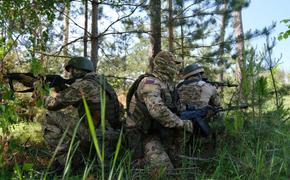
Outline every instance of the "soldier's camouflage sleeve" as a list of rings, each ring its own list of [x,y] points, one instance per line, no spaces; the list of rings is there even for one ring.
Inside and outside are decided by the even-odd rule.
[[[94,102],[100,102],[99,92],[99,88],[93,83],[87,80],[82,80],[72,84],[72,85],[59,93],[58,93],[56,97],[52,97],[50,96],[45,99],[45,107],[49,110],[58,110],[66,107],[71,105],[75,105],[77,103],[82,103],[82,95],[84,95],[86,99],[86,100],[90,100]]]
[[[139,93],[138,93],[143,100],[151,116],[156,120],[162,125],[165,127],[172,128],[183,128],[190,132],[192,132],[192,122],[189,120],[182,120],[176,115],[170,111],[164,103],[161,97],[161,82],[155,79],[148,77],[149,78],[144,78],[140,83],[140,87],[137,89],[140,89]]]

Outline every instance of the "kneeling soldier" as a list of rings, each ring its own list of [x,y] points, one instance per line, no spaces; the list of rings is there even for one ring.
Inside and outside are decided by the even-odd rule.
[[[129,118],[127,119],[126,126],[127,136],[131,150],[134,151],[134,158],[138,160],[142,160],[156,167],[165,167],[169,169],[174,168],[173,164],[177,158],[181,144],[178,141],[183,133],[178,133],[185,131],[192,132],[193,128],[193,123],[189,120],[181,120],[173,111],[176,107],[173,94],[174,90],[174,86],[173,82],[178,70],[178,64],[181,62],[176,59],[172,53],[165,51],[160,51],[153,60],[154,68],[152,74],[141,75],[135,82],[129,90],[127,98],[127,106]]]
[[[82,97],[84,96],[88,104],[90,112],[94,121],[98,137],[102,136],[102,132],[98,127],[101,120],[101,98],[100,100],[101,87],[104,86],[106,94],[106,114],[105,119],[109,122],[106,127],[110,126],[115,129],[120,129],[119,116],[119,103],[114,89],[102,78],[101,78],[93,72],[93,65],[91,61],[83,57],[72,57],[65,68],[70,74],[72,78],[76,79],[74,83],[64,90],[59,92],[56,97],[48,96],[44,98],[45,106],[48,110],[45,116],[43,125],[44,133],[44,140],[52,152],[56,149],[59,142],[65,131],[67,131],[63,141],[58,148],[56,158],[60,165],[64,166],[67,158],[67,154],[73,134],[75,128],[79,121],[81,120],[80,124],[78,128],[75,141],[79,143],[79,152],[76,159],[76,165],[80,164],[80,160],[82,160],[82,155],[85,155],[89,151],[92,138],[91,137]],[[118,134],[112,129],[110,130],[106,130],[106,142],[106,146],[114,149],[116,141],[118,138]],[[77,116],[72,116],[74,113],[63,111],[70,106]]]

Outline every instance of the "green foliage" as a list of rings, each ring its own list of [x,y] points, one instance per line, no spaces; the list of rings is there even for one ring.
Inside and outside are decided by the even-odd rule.
[[[143,39],[133,47],[130,51],[132,51],[129,57],[128,55],[123,56],[121,55],[111,59],[108,59],[104,57],[100,60],[100,64],[98,70],[99,73],[103,74],[108,75],[108,79],[113,86],[115,88],[121,90],[127,90],[127,89],[133,81],[135,79],[141,74],[146,72],[148,64],[147,50],[147,46],[148,42],[144,39]],[[114,44],[108,44],[108,49],[113,52],[109,54],[113,54],[115,50],[111,47],[113,46],[114,48]],[[126,45],[124,48],[128,48]]]
[[[9,133],[9,126],[18,122],[20,118],[16,112],[17,107],[19,102],[15,99],[14,98],[13,94],[9,89],[8,87],[3,84],[0,84],[0,127],[2,130],[4,134]]]
[[[262,76],[258,78],[256,82],[256,87],[254,88],[254,92],[258,93],[256,94],[257,96],[258,104],[262,104],[264,103],[269,92],[267,87],[268,87],[267,79],[269,78],[265,77]]]
[[[17,113],[16,114],[16,109],[17,105],[12,101],[7,101],[6,103],[2,104],[0,104],[0,129],[1,127],[4,133],[9,133],[9,126],[12,124],[14,124],[20,121],[18,120],[20,119]]]
[[[41,63],[39,59],[35,58],[34,57],[31,61],[30,65],[31,67],[31,72],[32,72],[34,76],[42,75],[44,72],[43,64]]]
[[[237,111],[235,111],[234,114],[234,128],[236,131],[242,129],[244,126],[244,121],[243,112]]]
[[[26,48],[25,54],[33,58],[36,56],[36,52],[45,51],[46,47],[46,44],[49,39],[49,27],[53,22],[55,18],[54,7],[56,1],[52,0],[36,0],[32,2],[28,0],[24,0],[20,1],[0,1],[0,18],[1,32],[0,59],[2,59],[16,47],[20,46]],[[25,42],[18,43],[20,38],[24,38]],[[31,54],[27,54],[28,51]]]
[[[278,35],[278,40],[283,40],[284,38],[284,40],[288,38],[290,35],[290,19],[285,19],[280,22],[286,25],[288,30],[287,30],[284,32],[280,32],[279,37]]]

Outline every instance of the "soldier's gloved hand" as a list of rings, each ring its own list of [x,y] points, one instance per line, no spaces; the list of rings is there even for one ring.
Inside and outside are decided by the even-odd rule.
[[[185,130],[191,133],[193,132],[193,124],[191,120],[182,120],[183,122],[183,126]]]

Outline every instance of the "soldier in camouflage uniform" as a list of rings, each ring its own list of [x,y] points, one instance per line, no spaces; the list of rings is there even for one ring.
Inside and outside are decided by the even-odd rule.
[[[177,93],[179,98],[178,103],[178,111],[180,112],[185,111],[189,108],[193,107],[197,108],[201,108],[206,106],[219,107],[220,105],[220,99],[218,95],[216,87],[202,80],[205,79],[204,69],[201,65],[195,64],[191,64],[184,68],[181,75],[183,79],[177,86]],[[213,148],[215,139],[215,135],[214,133],[210,139],[200,139],[202,147],[202,152],[208,155]],[[196,148],[196,137],[193,136],[193,134],[186,134],[186,150],[188,150],[189,156]],[[214,118],[215,120],[211,122],[211,126],[215,129],[222,124],[220,121],[222,117],[215,116]],[[210,122],[212,116],[211,111],[209,111],[205,120],[205,121]],[[196,130],[195,133],[199,133]]]
[[[184,68],[182,75],[184,80],[177,85],[177,89],[179,97],[179,111],[185,111],[187,107],[191,107],[194,106],[200,108],[205,106],[210,105],[214,107],[219,107],[220,105],[220,99],[218,95],[216,87],[204,81],[203,82],[204,74],[204,69],[201,65],[195,64],[191,64]]]
[[[129,97],[129,102],[127,104],[127,108],[129,108],[129,117],[126,122],[126,129],[129,146],[134,152],[134,159],[141,160],[147,164],[159,167],[173,168],[173,162],[178,154],[178,149],[179,143],[175,137],[183,133],[176,133],[185,130],[192,133],[193,125],[190,120],[182,120],[172,112],[176,108],[176,104],[174,101],[173,94],[174,86],[173,81],[178,71],[178,67],[177,64],[180,63],[174,56],[172,53],[165,51],[160,51],[153,60],[154,68],[152,74],[143,75],[139,80],[137,88],[132,97]]]
[[[82,100],[82,96],[84,96],[87,102],[96,127],[98,127],[100,123],[101,108],[100,87],[105,83],[107,87],[105,91],[108,96],[106,96],[106,121],[110,122],[106,124],[106,138],[108,135],[111,139],[106,139],[106,146],[110,148],[115,148],[115,141],[117,140],[118,136],[112,128],[110,129],[109,125],[114,128],[119,128],[119,106],[116,94],[109,84],[103,79],[101,80],[93,71],[93,65],[91,61],[83,57],[73,57],[64,68],[70,73],[71,77],[77,80],[66,89],[58,93],[55,97],[49,96],[44,98],[45,106],[48,110],[45,116],[43,125],[45,142],[53,153],[65,131],[67,131],[64,140],[59,147],[56,158],[61,165],[65,165],[66,157],[73,133],[76,126],[81,119],[81,122],[77,131],[75,142],[79,141],[79,151],[82,153],[77,153],[76,161],[82,160],[82,155],[85,155],[90,148],[91,140],[89,129]],[[102,135],[99,129],[96,129],[98,138]],[[70,112],[68,108],[74,109]]]

